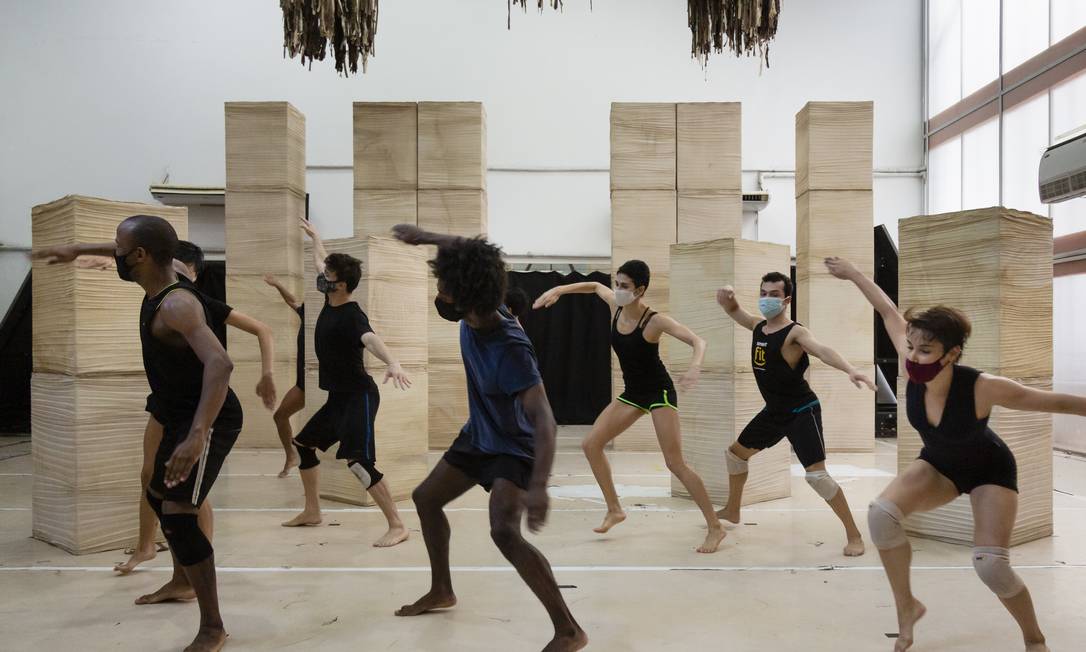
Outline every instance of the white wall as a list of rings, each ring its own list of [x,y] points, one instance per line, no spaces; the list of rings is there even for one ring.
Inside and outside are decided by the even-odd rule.
[[[592,13],[586,0],[568,0],[563,12],[514,12],[512,30],[505,30],[505,3],[492,0],[425,0],[382,2],[376,56],[365,76],[338,78],[327,61],[310,71],[283,57],[279,3],[264,0],[101,0],[91,3],[40,0],[3,3],[0,31],[0,242],[30,244],[30,207],[71,192],[149,202],[148,185],[168,177],[171,183],[222,185],[224,100],[289,100],[307,116],[307,164],[350,166],[352,100],[482,100],[488,113],[488,155],[491,168],[554,168],[584,172],[490,172],[490,233],[510,254],[609,255],[608,118],[611,101],[743,101],[744,169],[791,171],[794,167],[794,114],[809,100],[875,100],[875,168],[916,169],[921,166],[921,1],[794,0],[784,4],[778,36],[771,49],[771,68],[760,71],[758,60],[715,56],[706,71],[690,58],[685,2],[681,0],[595,0]],[[351,219],[350,173],[346,170],[310,170],[311,214],[329,236],[349,235]],[[876,179],[876,222],[920,213],[922,191],[920,179]],[[791,244],[794,239],[794,204],[789,177],[777,177],[766,188],[775,195],[759,222],[763,238]],[[0,311],[6,308],[5,289],[20,273],[0,276]]]
[[[1054,362],[1053,390],[1086,396],[1086,348],[1082,343],[1082,335],[1086,328],[1086,304],[1075,298],[1086,296],[1086,275],[1055,277],[1053,284]],[[1054,443],[1056,447],[1086,453],[1086,421],[1077,415],[1053,415]]]

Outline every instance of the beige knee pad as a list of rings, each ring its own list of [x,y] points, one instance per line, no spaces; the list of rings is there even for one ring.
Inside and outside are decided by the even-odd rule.
[[[885,550],[898,547],[908,542],[902,523],[904,516],[900,509],[892,502],[883,498],[877,498],[869,504],[868,519],[869,530],[872,542],[880,549]]]
[[[1021,579],[1011,567],[1009,559],[1009,549],[1000,547],[973,547],[973,564],[977,574],[990,590],[999,597],[1005,599],[1013,597],[1022,591],[1025,587]]]
[[[748,461],[744,460],[736,455],[729,449],[725,453],[725,459],[727,471],[731,475],[739,475],[748,473]]]
[[[829,501],[835,497],[840,489],[839,485],[836,482],[825,470],[807,471],[805,478],[807,482],[817,494],[825,500]]]

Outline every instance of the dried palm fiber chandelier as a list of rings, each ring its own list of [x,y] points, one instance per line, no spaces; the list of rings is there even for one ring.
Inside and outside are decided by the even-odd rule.
[[[336,71],[346,76],[358,71],[358,61],[361,56],[363,73],[367,69],[368,58],[374,54],[374,41],[378,17],[378,0],[279,0],[283,14],[284,36],[284,56],[299,57],[302,65],[311,68],[313,60],[323,61],[329,44],[335,59]]]
[[[513,5],[521,5],[526,14],[530,0],[507,0],[507,29],[511,29],[511,9]],[[549,3],[554,10],[561,10],[563,2],[563,0],[537,0],[537,6],[540,12],[544,10],[544,5]]]
[[[780,0],[688,0],[688,20],[692,35],[691,55],[705,65],[711,52],[722,53],[726,47],[738,56],[757,54],[769,68],[769,42],[775,37],[780,9]]]

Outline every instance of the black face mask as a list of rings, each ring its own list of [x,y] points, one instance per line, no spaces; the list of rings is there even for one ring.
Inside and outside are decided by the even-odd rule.
[[[126,262],[126,258],[135,250],[132,250],[125,254],[115,254],[114,256],[118,275],[121,280],[129,282],[134,282],[134,278],[132,276],[132,267]]]
[[[439,297],[435,297],[434,304],[438,313],[442,318],[451,322],[457,322],[463,319],[466,313],[457,309],[454,304],[444,301]]]
[[[318,274],[316,281],[317,290],[323,294],[328,294],[334,292],[339,281],[334,282],[330,281],[322,274]]]

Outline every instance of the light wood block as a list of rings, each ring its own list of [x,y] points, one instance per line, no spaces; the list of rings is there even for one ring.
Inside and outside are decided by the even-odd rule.
[[[418,106],[418,189],[469,189],[484,190],[486,186],[486,112],[481,102],[420,102]]]
[[[236,311],[264,323],[271,329],[274,348],[274,361],[294,365],[296,356],[296,338],[300,321],[296,312],[282,300],[277,290],[266,284],[262,276],[237,274],[226,276],[226,301],[234,307]],[[228,351],[233,362],[246,361],[260,362],[261,358],[258,338],[252,334],[231,326],[227,331]],[[281,276],[277,278],[297,297],[302,297],[302,276]],[[235,303],[244,305],[244,309],[237,307]]]
[[[1052,418],[1050,414],[1012,411],[997,406],[992,412],[989,425],[1006,443],[1015,455],[1018,469],[1019,502],[1017,516],[1011,539],[1012,546],[1053,535],[1052,450]],[[969,496],[963,495],[946,505],[931,511],[911,515],[906,522],[906,531],[916,536],[936,539],[962,545],[972,545],[974,523]],[[898,467],[901,472],[916,459],[922,446],[919,434],[908,422],[905,406],[905,384],[901,382],[898,400]],[[1018,382],[1038,389],[1051,390],[1051,382],[1048,378],[1034,379],[1018,378]]]
[[[354,233],[356,237],[379,236],[389,236],[393,226],[403,223],[414,225],[418,223],[417,206],[417,192],[413,190],[378,190],[356,189],[354,193]]]
[[[273,273],[277,275],[299,275],[302,271],[302,250],[304,237],[299,226],[299,218],[305,217],[305,193],[286,189],[253,192],[228,190],[226,194],[225,219],[226,245],[226,269],[228,275]]]
[[[761,277],[768,272],[789,270],[790,264],[790,250],[787,245],[732,239],[720,239],[711,241],[675,244],[670,247],[671,281],[671,316],[708,342],[702,368],[707,372],[751,371],[751,332],[733,321],[716,302],[716,290],[725,285],[734,285],[739,302],[749,310],[756,310]],[[692,348],[676,344],[670,351],[669,359],[674,369],[682,371],[688,367],[692,356]]]
[[[281,449],[281,443],[278,437],[278,432],[272,417],[275,408],[289,389],[295,385],[297,372],[293,361],[280,360],[274,363],[272,368],[277,394],[276,404],[270,410],[263,404],[263,400],[256,394],[256,387],[262,376],[262,368],[259,360],[235,360],[230,380],[230,386],[238,397],[244,415],[243,426],[235,446],[241,448]],[[291,421],[294,432],[298,431],[303,422],[295,416]],[[230,351],[231,357],[234,358],[234,352]]]
[[[121,281],[114,269],[89,269],[78,264],[47,265],[44,260],[34,260],[32,264],[34,324],[32,342],[34,371],[80,375],[95,373],[143,373],[139,334],[139,310],[144,295],[138,284]],[[36,249],[81,242],[113,241],[118,225],[130,216],[140,214],[160,216],[170,222],[182,240],[188,237],[186,208],[113,201],[83,196],[70,195],[55,201],[33,207],[31,214],[32,246]]]
[[[996,207],[963,212],[910,218],[899,221],[899,304],[903,310],[912,307],[923,309],[940,303],[961,309],[972,321],[973,333],[966,345],[963,363],[993,374],[1019,378],[1051,378],[1052,371],[1052,223],[1050,219],[1029,213]]]
[[[871,362],[874,358],[874,315],[871,306],[852,283],[825,276],[797,279],[797,321],[809,328],[818,341],[834,349],[848,361],[858,364]]]
[[[741,190],[721,190],[719,191],[679,191],[677,199],[677,242],[695,242],[725,238],[742,238],[743,212]]]
[[[703,103],[679,103],[676,107],[677,137],[677,190],[684,191],[726,190],[739,192],[742,188],[741,155],[741,104],[737,102],[707,102]],[[739,234],[726,234],[717,237],[739,237]]]
[[[729,493],[729,481],[724,454],[749,422],[765,406],[751,372],[724,372],[710,371],[702,374],[698,384],[693,389],[680,393],[679,412],[683,438],[684,459],[702,479],[714,504],[726,504]],[[790,448],[786,440],[756,455],[749,461],[749,476],[743,492],[742,505],[751,504],[790,496]],[[689,497],[689,493],[677,478],[671,477],[672,495]]]
[[[429,363],[429,449],[445,451],[453,442],[467,422],[469,414],[466,378],[463,361],[456,363]]]
[[[415,191],[418,184],[418,104],[411,102],[354,102],[353,107],[354,151],[354,189],[397,190]]]
[[[305,191],[305,116],[287,102],[226,102],[225,107],[226,191],[278,190],[289,189],[304,195]]]
[[[812,358],[807,380],[819,399],[822,411],[823,437],[827,452],[869,452],[875,449],[875,393],[865,387],[861,389],[852,384],[843,372],[824,365]],[[874,381],[874,364],[858,361],[853,363],[856,368]]]
[[[670,245],[676,241],[676,193],[672,191],[613,191],[611,195],[612,215],[612,275],[626,260],[637,259],[644,261],[650,268],[651,277],[645,300],[655,311],[664,312],[668,310],[670,263]]]
[[[610,174],[612,190],[676,190],[676,105],[672,103],[616,103],[611,104],[610,125]]]
[[[810,102],[796,114],[796,176],[795,191],[797,197],[810,190],[872,190],[873,101],[857,102]]]
[[[417,196],[418,206],[417,211],[418,225],[425,230],[471,237],[486,233],[488,226],[487,196],[485,191],[473,190],[420,190]]]
[[[34,373],[31,380],[32,455],[34,467],[32,526],[34,537],[77,555],[121,548],[135,540],[138,533],[138,508],[142,493],[140,479],[143,434],[148,417],[143,407],[149,390],[144,374],[102,375],[79,377],[49,373]]]

